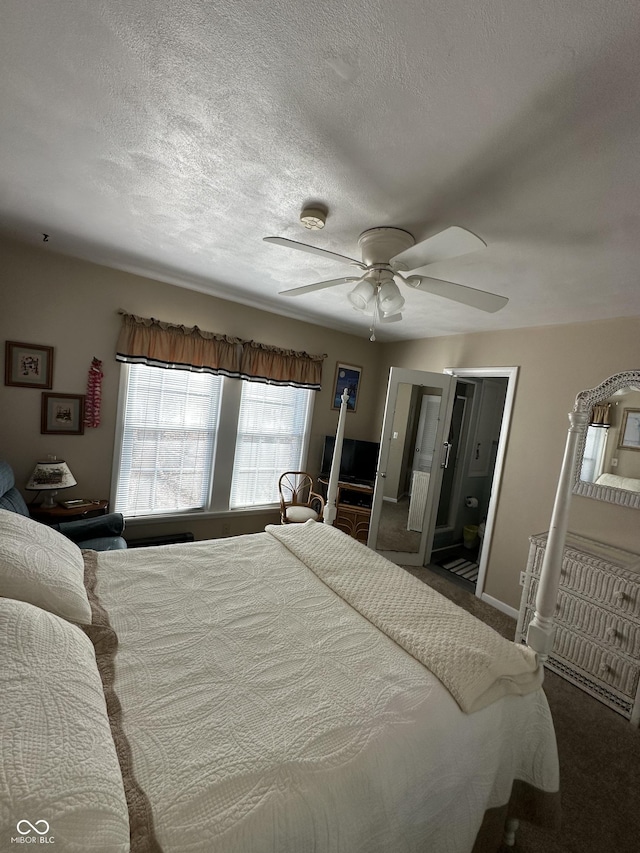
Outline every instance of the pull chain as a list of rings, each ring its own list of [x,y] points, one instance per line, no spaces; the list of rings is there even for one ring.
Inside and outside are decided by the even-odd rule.
[[[371,333],[369,338],[370,342],[376,342],[375,332],[375,328],[378,321],[379,315],[378,310],[378,306],[379,284],[376,289],[374,300],[373,315],[372,321],[370,329],[370,333]]]

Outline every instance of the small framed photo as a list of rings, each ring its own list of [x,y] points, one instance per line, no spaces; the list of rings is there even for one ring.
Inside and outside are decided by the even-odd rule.
[[[640,409],[630,408],[624,408],[618,443],[618,448],[640,451]]]
[[[79,435],[84,433],[84,417],[85,395],[42,393],[41,422],[41,434],[48,434]]]
[[[52,388],[53,366],[53,347],[36,345],[12,341],[5,341],[5,385],[48,389]]]
[[[356,412],[362,371],[361,367],[339,363],[336,364],[336,370],[333,389],[333,400],[332,409],[340,409],[341,403],[341,398],[345,388],[349,391],[349,397],[347,403],[347,412]]]

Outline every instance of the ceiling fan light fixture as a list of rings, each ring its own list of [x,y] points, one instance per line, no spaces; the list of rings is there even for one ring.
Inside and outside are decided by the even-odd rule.
[[[430,276],[429,267],[435,263],[477,251],[487,246],[484,240],[463,228],[451,226],[417,243],[412,235],[403,229],[383,226],[368,229],[357,238],[362,261],[309,244],[280,237],[264,237],[264,241],[354,266],[360,271],[361,279],[349,276],[318,282],[283,291],[284,296],[297,296],[326,288],[354,282],[354,290],[348,294],[349,301],[355,310],[374,314],[370,334],[374,340],[377,322],[397,322],[402,318],[400,312],[405,304],[402,285],[480,310],[492,313],[504,308],[510,300],[506,297]],[[301,215],[302,224],[311,229],[323,227],[328,210],[321,202],[309,200],[304,206]]]
[[[365,310],[375,295],[375,287],[371,282],[366,279],[362,279],[348,295],[348,299],[354,307],[360,310]]]
[[[391,280],[384,283],[381,287],[378,296],[378,301],[380,310],[383,316],[390,316],[396,314],[403,308],[405,301],[400,292],[396,284]]]

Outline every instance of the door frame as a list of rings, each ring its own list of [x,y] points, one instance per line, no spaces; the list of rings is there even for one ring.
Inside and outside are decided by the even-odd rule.
[[[476,584],[475,595],[508,615],[513,616],[514,610],[504,603],[484,593],[484,588],[498,502],[500,488],[515,397],[519,366],[506,367],[444,368],[443,373],[459,378],[508,378],[507,386],[492,482],[491,493],[485,526],[481,556]]]

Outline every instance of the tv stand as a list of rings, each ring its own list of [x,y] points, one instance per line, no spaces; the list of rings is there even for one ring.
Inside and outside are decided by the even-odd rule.
[[[355,483],[339,480],[336,501],[336,517],[333,525],[355,539],[366,545],[368,537],[374,489],[372,485]],[[319,478],[319,482],[325,487],[325,495],[328,484],[328,479]]]

